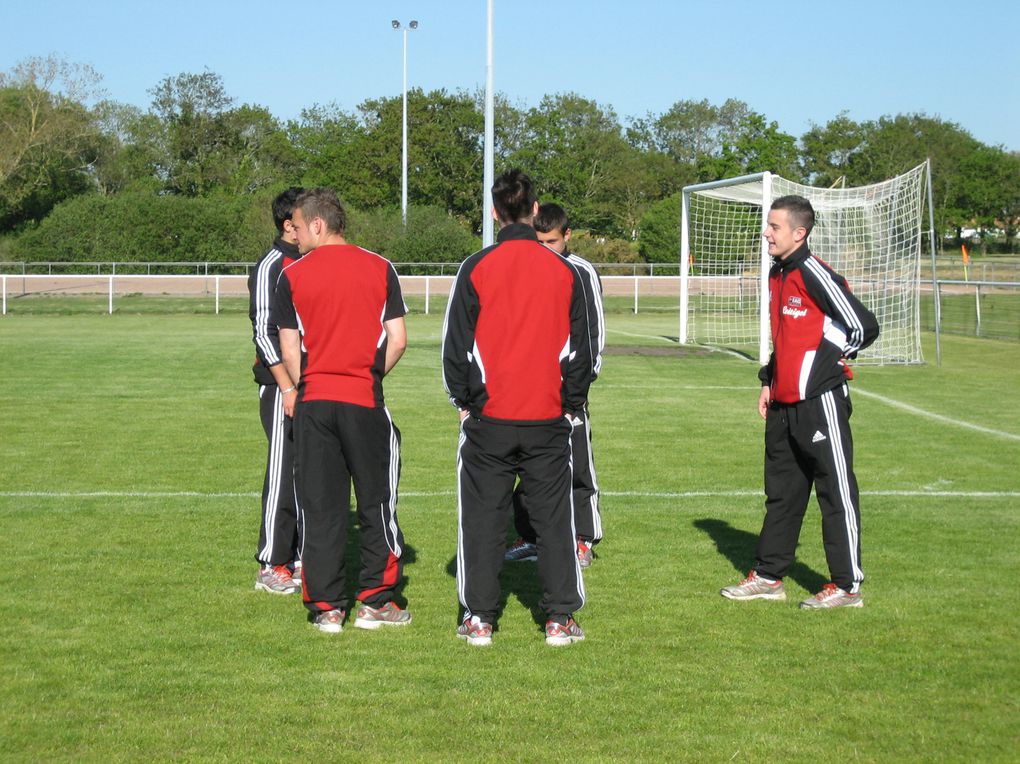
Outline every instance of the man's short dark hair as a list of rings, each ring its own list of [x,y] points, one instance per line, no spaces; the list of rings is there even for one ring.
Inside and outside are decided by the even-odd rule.
[[[283,226],[285,221],[291,219],[293,212],[295,201],[305,189],[298,187],[291,187],[278,195],[272,202],[272,211],[275,225],[279,233],[283,234]]]
[[[771,203],[771,210],[786,209],[794,227],[804,227],[809,235],[815,223],[815,212],[809,200],[803,197],[795,195],[789,195],[778,198]]]
[[[537,232],[548,233],[555,231],[565,233],[569,227],[569,222],[567,214],[563,208],[559,205],[554,203],[545,203],[540,205],[538,213],[534,218],[533,225]]]
[[[321,187],[303,191],[294,203],[294,209],[300,209],[304,219],[307,223],[316,218],[322,219],[326,225],[328,232],[342,236],[345,232],[347,220],[346,212],[335,191],[330,188]]]
[[[537,196],[532,182],[529,176],[519,169],[512,169],[502,174],[496,179],[492,188],[493,205],[501,223],[510,223],[529,220],[532,215]]]

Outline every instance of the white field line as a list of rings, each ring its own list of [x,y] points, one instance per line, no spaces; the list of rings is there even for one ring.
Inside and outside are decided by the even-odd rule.
[[[863,390],[859,387],[853,387],[852,393],[876,400],[887,405],[924,418],[1006,439],[1020,442],[1020,435],[1005,431],[995,429],[952,418],[916,407],[878,394]]]
[[[683,384],[674,386],[657,386],[662,392],[681,391],[719,390],[726,391],[739,391],[747,393],[756,393],[760,390],[760,386],[736,385],[699,385]],[[641,389],[646,390],[653,386],[647,384],[627,383],[616,384],[599,380],[595,384],[598,390],[607,389]]]
[[[33,491],[2,491],[0,498],[48,498],[55,499],[78,498],[140,498],[144,499],[183,498],[211,499],[234,498],[251,499],[261,497],[259,492],[203,492],[185,491],[173,492],[113,491],[55,492]],[[613,498],[648,498],[652,499],[667,498],[711,498],[760,497],[764,495],[762,490],[739,490],[700,490],[668,492],[622,491],[601,491],[602,496]],[[961,498],[1020,498],[1020,491],[885,490],[863,490],[862,496]],[[456,491],[400,491],[401,498],[435,498],[456,496]]]
[[[606,332],[625,336],[641,338],[654,339],[679,347],[678,343],[676,341],[660,335],[653,335],[638,333],[633,333],[607,327]]]

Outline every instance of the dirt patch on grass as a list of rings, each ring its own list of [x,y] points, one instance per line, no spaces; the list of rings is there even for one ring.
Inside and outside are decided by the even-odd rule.
[[[697,357],[710,355],[713,351],[707,348],[675,345],[669,346],[611,345],[604,348],[603,355],[627,355],[673,357]]]

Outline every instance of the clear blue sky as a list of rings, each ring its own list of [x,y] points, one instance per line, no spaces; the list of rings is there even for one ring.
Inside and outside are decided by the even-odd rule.
[[[822,0],[812,3],[688,0],[517,0],[495,0],[495,88],[523,106],[535,105],[545,93],[575,92],[614,108],[621,119],[664,111],[680,99],[741,99],[798,138],[813,123],[823,124],[845,109],[856,121],[919,111],[958,123],[980,141],[1020,151],[1020,1],[980,0],[964,3],[939,0]],[[91,64],[102,76],[110,98],[148,108],[150,89],[166,76],[209,69],[222,76],[228,93],[240,102],[261,104],[282,120],[297,117],[303,107],[335,101],[349,111],[366,98],[399,94],[401,87],[401,35],[390,28],[390,19],[419,20],[420,28],[409,36],[409,86],[473,90],[484,83],[486,0],[322,0],[292,3],[257,0],[91,0],[0,0],[0,70],[7,70],[24,57],[54,53],[70,61]]]

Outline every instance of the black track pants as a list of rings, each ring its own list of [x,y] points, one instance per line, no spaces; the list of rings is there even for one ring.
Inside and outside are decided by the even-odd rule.
[[[376,608],[393,599],[394,590],[402,574],[403,536],[397,522],[396,506],[400,464],[400,434],[385,408],[370,408],[333,401],[299,402],[295,415],[295,480],[304,523],[302,558],[304,564],[303,583],[305,607],[314,612],[335,609],[347,610],[351,600],[347,592],[345,557],[347,542],[352,479],[357,500],[361,567],[356,600]]]
[[[462,423],[457,467],[459,491],[457,573],[458,596],[466,611],[490,623],[494,621],[500,601],[499,575],[504,561],[506,529],[510,518],[514,481],[519,477],[530,501],[530,520],[536,531],[538,551],[538,571],[544,592],[541,606],[550,618],[563,622],[584,604],[584,586],[576,555],[576,533],[571,505],[571,474],[570,423],[565,419],[550,425],[524,426],[494,423],[468,416]]]
[[[293,476],[293,450],[292,421],[284,416],[281,396],[278,385],[264,385],[259,388],[261,422],[268,441],[268,453],[262,495],[262,512],[259,540],[256,559],[264,565],[281,565],[289,563],[296,558],[299,545],[298,538],[298,515]]]
[[[822,514],[823,541],[831,579],[839,587],[851,593],[857,592],[864,577],[860,561],[860,519],[858,486],[853,470],[853,446],[849,421],[851,406],[847,386],[843,385],[818,397],[789,405],[774,405],[768,409],[765,436],[765,472],[766,514],[757,547],[756,571],[775,580],[782,578],[793,561],[803,519],[813,484]]]
[[[602,539],[603,533],[601,515],[599,508],[599,490],[592,451],[592,441],[590,415],[586,412],[574,422],[571,437],[573,468],[572,486],[574,521],[578,537],[589,544],[595,545]],[[513,496],[514,524],[518,536],[534,544],[536,536],[530,521],[528,498],[522,484],[518,484]]]

